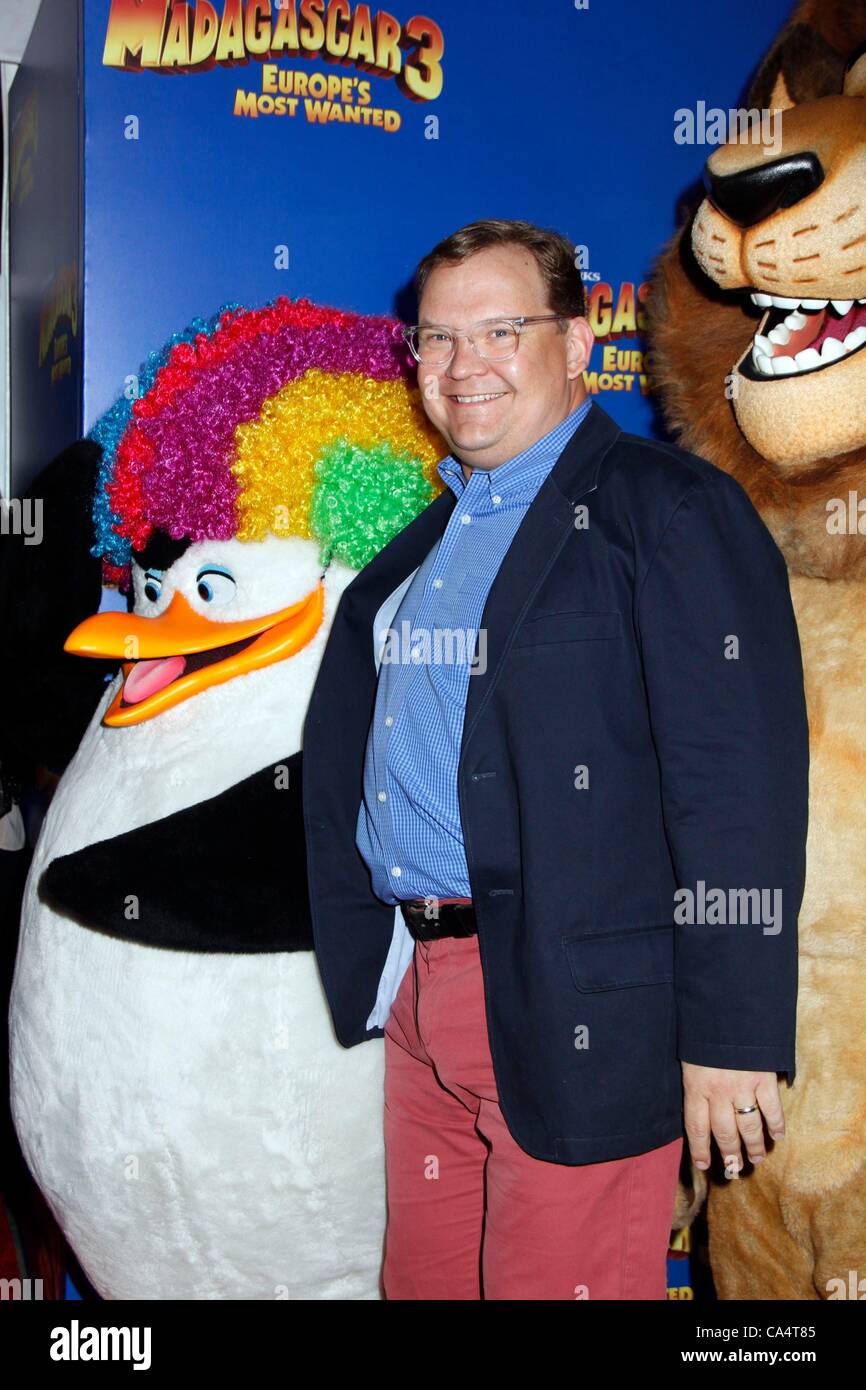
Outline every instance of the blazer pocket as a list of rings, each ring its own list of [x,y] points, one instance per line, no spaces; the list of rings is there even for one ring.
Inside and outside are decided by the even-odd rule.
[[[574,986],[582,993],[672,983],[674,962],[674,925],[668,923],[610,933],[562,937]]]
[[[515,637],[513,646],[531,646],[549,643],[618,638],[621,634],[621,616],[619,612],[562,611],[525,619]]]

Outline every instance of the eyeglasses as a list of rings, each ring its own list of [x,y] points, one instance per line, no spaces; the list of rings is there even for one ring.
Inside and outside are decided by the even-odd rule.
[[[567,316],[550,314],[506,319],[482,320],[466,330],[453,330],[443,326],[431,325],[418,325],[402,329],[402,334],[415,358],[424,365],[446,366],[451,363],[456,347],[456,339],[466,336],[477,355],[486,360],[502,360],[512,357],[517,351],[520,334],[526,325],[544,322],[561,321]]]

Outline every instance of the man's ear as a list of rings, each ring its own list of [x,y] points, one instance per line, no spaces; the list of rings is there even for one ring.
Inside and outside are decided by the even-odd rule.
[[[595,339],[592,329],[586,317],[575,317],[568,320],[567,341],[567,365],[569,378],[574,379],[588,368],[591,354]]]

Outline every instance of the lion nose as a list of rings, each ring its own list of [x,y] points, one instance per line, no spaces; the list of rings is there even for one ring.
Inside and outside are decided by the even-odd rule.
[[[824,180],[825,175],[819,159],[814,153],[807,152],[785,157],[772,162],[757,165],[733,174],[717,175],[707,163],[704,172],[704,183],[710,200],[722,214],[741,227],[750,227],[780,210],[794,205],[816,190]]]

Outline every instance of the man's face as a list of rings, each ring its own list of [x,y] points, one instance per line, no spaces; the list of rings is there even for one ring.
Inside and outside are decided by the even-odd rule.
[[[477,355],[466,337],[457,339],[453,360],[447,367],[418,365],[418,379],[426,414],[449,443],[451,452],[468,468],[493,468],[529,447],[555,427],[586,397],[582,374],[588,364],[594,337],[586,319],[575,319],[531,325],[522,330],[516,355],[502,361],[487,361]],[[460,264],[435,268],[428,277],[419,306],[419,323],[463,329],[485,318],[532,316],[551,312],[542,275],[533,254],[518,245],[484,249]]]

